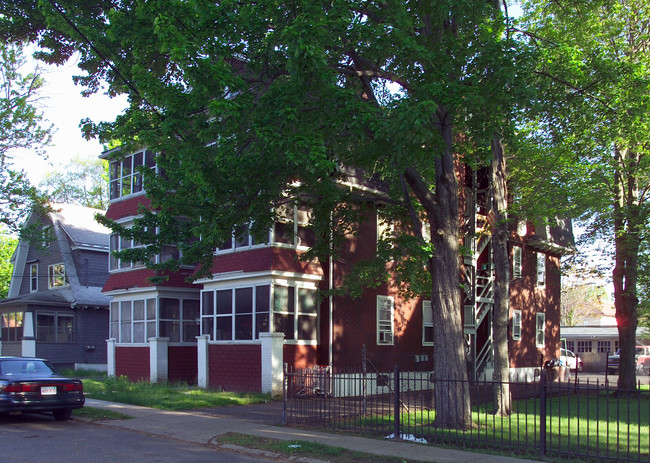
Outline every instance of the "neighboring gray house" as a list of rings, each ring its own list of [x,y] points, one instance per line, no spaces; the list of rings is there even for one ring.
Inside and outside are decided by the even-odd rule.
[[[566,339],[567,349],[573,352],[583,359],[585,371],[605,373],[608,352],[610,354],[615,353],[619,347],[619,338],[617,326],[582,325],[578,326],[561,326],[560,331],[560,337]],[[650,333],[644,328],[639,327],[636,334],[637,340],[637,345],[645,345],[649,339]]]
[[[107,359],[106,341],[108,337],[110,297],[103,294],[101,290],[108,277],[109,230],[94,220],[95,214],[103,211],[75,205],[53,204],[54,211],[42,216],[34,212],[29,215],[25,225],[35,232],[30,239],[21,239],[12,258],[14,266],[7,299],[0,300],[1,333],[0,338],[0,355],[36,356],[48,359],[57,366],[102,369],[106,369]]]

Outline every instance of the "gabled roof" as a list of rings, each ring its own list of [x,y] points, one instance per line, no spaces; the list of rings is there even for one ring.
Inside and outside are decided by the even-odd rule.
[[[95,215],[105,213],[101,210],[74,205],[53,204],[54,212],[48,213],[53,222],[58,223],[68,236],[73,244],[80,247],[85,247],[108,251],[109,247],[109,239],[110,231],[95,220]]]
[[[25,271],[29,252],[32,245],[28,240],[21,239],[13,256],[14,269],[9,289],[8,299],[0,302],[0,307],[18,303],[29,303],[64,304],[68,306],[89,306],[108,305],[111,299],[101,293],[101,287],[84,286],[80,284],[74,260],[70,251],[77,249],[85,249],[107,254],[109,250],[110,230],[95,221],[95,215],[104,211],[76,205],[58,204],[51,204],[53,211],[48,213],[46,218],[42,218],[33,211],[29,215],[26,223],[34,223],[39,220],[47,223],[51,223],[55,238],[59,245],[62,260],[65,266],[70,286],[39,291],[35,293],[20,295],[20,286],[23,279],[19,276]],[[108,278],[108,268],[105,274]]]

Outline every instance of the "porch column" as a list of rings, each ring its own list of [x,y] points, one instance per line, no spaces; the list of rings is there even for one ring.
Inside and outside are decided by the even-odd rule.
[[[196,337],[197,341],[197,383],[199,388],[207,388],[209,384],[209,369],[208,346],[209,335],[201,335]]]
[[[163,382],[168,380],[168,351],[169,337],[154,337],[149,338],[150,350],[150,381],[153,383]]]
[[[34,323],[33,312],[24,312],[23,325],[23,332],[22,347],[21,356],[26,357],[36,357],[36,342],[34,328]]]
[[[262,392],[270,392],[274,395],[278,395],[282,393],[283,376],[283,353],[284,333],[274,333],[264,332],[260,333],[261,349],[261,382]]]
[[[106,340],[107,346],[107,376],[116,376],[116,338],[110,338]]]

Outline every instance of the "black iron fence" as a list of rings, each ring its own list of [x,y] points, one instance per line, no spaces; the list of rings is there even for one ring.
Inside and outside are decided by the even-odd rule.
[[[506,449],[520,454],[592,458],[601,461],[634,462],[650,462],[650,391],[646,390],[621,391],[597,381],[551,381],[549,374],[543,374],[532,382],[470,382],[449,378],[437,378],[430,372],[400,372],[398,368],[391,372],[333,371],[327,366],[291,371],[285,366],[284,389],[284,420],[285,424],[424,442],[439,445],[450,445],[477,448]],[[468,391],[470,399],[469,415],[462,419],[467,409],[448,399],[457,391]],[[461,426],[449,426],[443,415],[461,416]],[[502,402],[511,413],[494,414],[495,409]]]

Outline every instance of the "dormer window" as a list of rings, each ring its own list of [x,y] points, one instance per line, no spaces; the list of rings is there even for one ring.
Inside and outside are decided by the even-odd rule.
[[[118,198],[140,193],[143,191],[143,182],[142,173],[138,170],[143,166],[150,168],[155,168],[155,158],[153,153],[144,150],[110,162],[110,172],[109,187],[111,200]]]

